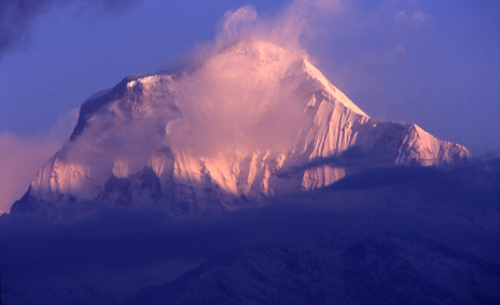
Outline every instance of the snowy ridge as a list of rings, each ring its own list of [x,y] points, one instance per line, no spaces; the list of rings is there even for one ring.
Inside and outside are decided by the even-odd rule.
[[[348,175],[373,166],[407,165],[448,166],[470,161],[473,157],[464,147],[437,139],[416,125],[377,121],[369,117],[332,84],[309,62],[296,54],[266,42],[249,39],[235,43],[208,58],[196,69],[175,74],[137,75],[126,78],[112,89],[94,95],[82,105],[78,122],[69,142],[35,176],[25,197],[14,205],[11,212],[21,211],[26,200],[35,200],[42,210],[48,201],[63,204],[74,201],[99,200],[121,205],[152,205],[183,213],[237,208],[258,204],[259,198],[324,187]]]

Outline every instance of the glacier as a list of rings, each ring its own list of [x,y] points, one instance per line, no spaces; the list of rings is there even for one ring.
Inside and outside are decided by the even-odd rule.
[[[67,144],[48,161],[33,179],[25,196],[14,204],[11,213],[47,214],[51,206],[61,206],[76,202],[97,200],[116,205],[134,206],[141,205],[160,207],[170,211],[185,213],[235,209],[259,204],[259,200],[267,197],[323,188],[344,177],[371,167],[409,165],[446,167],[466,164],[473,159],[471,153],[461,145],[439,140],[415,124],[378,121],[368,116],[326,79],[324,75],[303,56],[270,43],[255,39],[244,39],[214,52],[195,65],[173,73],[129,76],[113,88],[96,94],[83,103],[76,126]]]

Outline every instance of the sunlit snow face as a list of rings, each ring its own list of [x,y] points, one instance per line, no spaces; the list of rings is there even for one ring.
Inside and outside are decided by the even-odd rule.
[[[295,78],[300,71],[302,60],[295,54],[264,42],[251,40],[236,44],[209,59],[191,75],[181,80],[179,84],[179,94],[177,103],[183,114],[185,122],[184,128],[174,131],[170,137],[173,143],[185,145],[184,140],[189,137],[191,148],[209,153],[231,149],[246,151],[283,149],[282,145],[291,144],[304,120],[303,111],[308,101],[298,94],[300,82]]]
[[[303,58],[292,52],[263,41],[247,39],[215,52],[194,69],[175,77],[164,75],[144,77],[128,82],[125,96],[109,103],[90,117],[83,133],[65,149],[74,164],[91,164],[93,177],[101,177],[105,182],[110,172],[120,178],[141,170],[157,150],[167,147],[177,152],[187,150],[192,156],[212,158],[216,156],[224,158],[238,156],[245,157],[256,152],[278,154],[292,149],[301,130],[307,130],[314,121],[305,112],[311,97],[322,85],[308,74]]]

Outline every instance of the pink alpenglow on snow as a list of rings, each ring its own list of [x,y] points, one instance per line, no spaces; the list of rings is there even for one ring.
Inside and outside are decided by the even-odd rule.
[[[126,78],[112,89],[95,94],[81,106],[79,119],[69,142],[47,162],[34,178],[25,196],[13,206],[12,212],[42,213],[50,202],[60,206],[72,202],[96,200],[121,205],[163,206],[166,210],[187,212],[232,209],[254,204],[264,197],[323,188],[346,176],[371,167],[406,165],[431,166],[451,166],[471,161],[473,156],[462,146],[437,139],[414,124],[376,121],[368,116],[326,79],[324,75],[300,54],[265,41],[248,38],[218,49],[191,68],[172,74],[137,75]]]

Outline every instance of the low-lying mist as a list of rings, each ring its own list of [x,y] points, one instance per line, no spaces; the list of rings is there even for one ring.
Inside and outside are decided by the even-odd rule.
[[[479,187],[468,180],[474,173],[467,169],[453,172],[436,169],[397,168],[372,170],[350,178],[321,191],[274,198],[265,206],[207,215],[185,216],[172,216],[161,210],[122,208],[100,208],[75,221],[64,222],[19,215],[5,215],[0,218],[0,229],[2,273],[2,299],[31,304],[44,300],[50,303],[80,299],[105,304],[119,304],[127,298],[127,293],[134,293],[142,288],[170,283],[188,271],[206,265],[232,266],[237,261],[266,249],[280,253],[324,253],[313,258],[317,260],[357,259],[377,277],[394,270],[389,265],[378,271],[377,262],[392,261],[389,252],[408,265],[402,279],[415,281],[420,285],[425,277],[432,283],[453,291],[459,285],[463,285],[462,291],[454,296],[468,296],[473,291],[487,295],[496,295],[491,291],[475,287],[461,277],[456,277],[448,266],[452,266],[461,272],[471,272],[472,278],[486,285],[493,285],[500,280],[494,273],[498,268],[498,207],[496,203],[500,195],[495,187]],[[360,242],[378,246],[369,251],[383,251],[375,262],[363,261],[353,247]],[[362,293],[371,293],[371,287],[352,285]],[[435,184],[448,191],[446,197],[436,189]],[[440,270],[421,267],[421,263],[430,264]],[[439,274],[449,278],[443,282]]]

